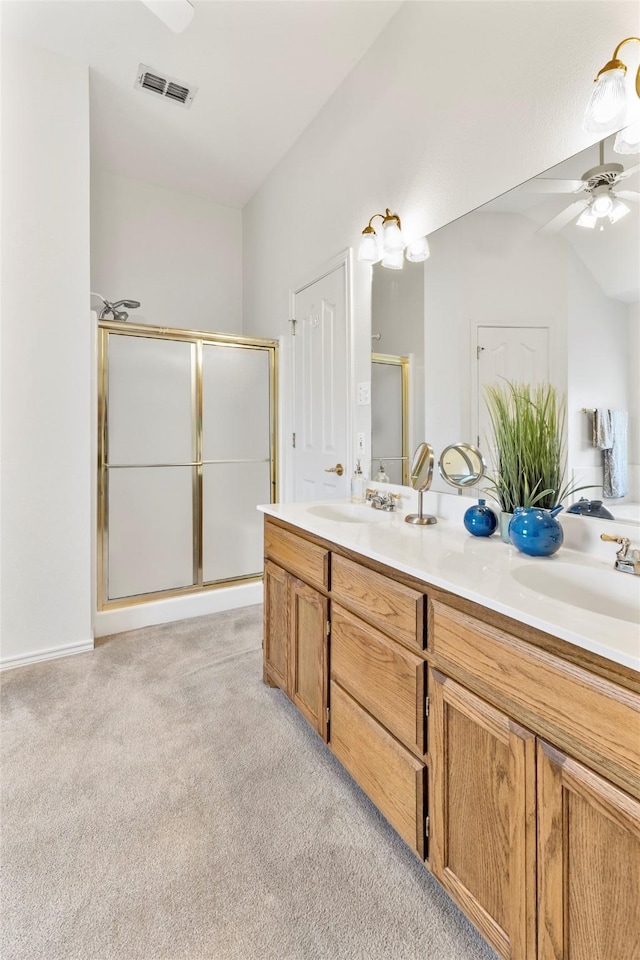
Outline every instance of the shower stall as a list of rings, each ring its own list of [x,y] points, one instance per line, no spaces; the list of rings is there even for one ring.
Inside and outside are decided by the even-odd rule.
[[[409,485],[409,376],[410,358],[402,356],[372,353],[371,378],[371,421],[372,425],[371,458],[371,479],[375,481],[377,469],[382,465],[391,483]]]
[[[277,342],[101,320],[98,332],[98,610],[102,610],[259,579],[262,571],[262,529],[256,504],[276,501],[276,380]]]

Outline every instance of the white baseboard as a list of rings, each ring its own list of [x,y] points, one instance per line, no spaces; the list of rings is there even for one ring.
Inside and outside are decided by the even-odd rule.
[[[243,607],[261,603],[263,598],[263,582],[254,582],[178,597],[172,597],[117,609],[101,611],[94,614],[93,622],[95,637],[102,637],[158,624],[174,622],[180,620]]]
[[[19,655],[3,658],[0,662],[0,671],[3,671],[35,663],[87,652],[93,651],[95,642],[91,639],[86,641],[82,641],[57,647],[49,648],[25,655]]]

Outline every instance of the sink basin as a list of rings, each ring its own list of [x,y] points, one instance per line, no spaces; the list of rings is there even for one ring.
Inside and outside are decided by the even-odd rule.
[[[358,524],[369,524],[383,521],[389,514],[363,505],[335,503],[337,504],[321,504],[307,508],[307,512],[313,516],[336,522]]]
[[[640,624],[640,578],[608,568],[596,569],[585,565],[560,561],[542,562],[524,564],[511,572],[511,576],[521,585],[556,600],[596,613],[633,623]]]

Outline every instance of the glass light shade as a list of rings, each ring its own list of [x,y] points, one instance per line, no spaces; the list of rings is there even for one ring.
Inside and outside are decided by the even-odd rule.
[[[426,236],[412,241],[407,245],[406,254],[407,260],[411,262],[422,262],[429,258],[430,252],[427,238]]]
[[[625,85],[625,71],[618,68],[607,70],[599,76],[587,106],[583,122],[583,129],[588,132],[602,133],[610,131],[624,122],[627,108],[627,99]]]
[[[363,233],[360,243],[357,259],[362,262],[373,263],[379,261],[379,256],[377,236],[373,231],[369,233]]]
[[[398,270],[403,268],[403,248],[398,251],[386,252],[382,261],[382,266],[392,269]]]
[[[591,205],[592,212],[595,217],[600,218],[607,216],[611,213],[613,206],[613,199],[609,193],[603,193],[596,196]]]
[[[391,253],[402,252],[405,246],[401,231],[396,221],[391,219],[383,223],[383,247],[385,255]]]
[[[609,213],[609,221],[613,224],[630,212],[630,208],[618,198],[614,198],[611,211]]]
[[[593,213],[590,205],[584,210],[576,221],[576,225],[587,228],[592,229],[595,227],[598,219]]]
[[[620,154],[633,154],[640,153],[640,117],[623,129],[619,131],[614,142],[613,150]]]

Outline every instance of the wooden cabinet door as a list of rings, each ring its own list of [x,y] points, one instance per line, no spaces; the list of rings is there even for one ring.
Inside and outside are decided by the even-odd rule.
[[[328,600],[311,587],[290,576],[289,615],[290,645],[289,658],[289,688],[291,699],[303,715],[320,735],[327,741],[328,665],[328,638],[327,634],[328,614]]]
[[[425,689],[426,681],[426,662],[419,656],[356,617],[333,602],[331,621],[331,679],[337,682],[378,721],[412,751],[422,757],[425,751],[426,731]]]
[[[538,854],[539,914],[538,928],[539,960],[638,960],[640,956],[640,803],[596,774],[543,741],[538,741]]]
[[[434,670],[430,687],[431,702],[429,735],[431,863],[434,874],[501,957],[510,960],[535,960],[536,944],[535,913],[536,903],[535,736],[449,678]]]
[[[412,754],[335,682],[331,681],[331,748],[337,758],[407,844],[424,860],[426,855],[425,832],[425,765]]]
[[[289,694],[289,584],[290,576],[283,569],[266,560],[264,571],[264,616],[263,649],[264,675],[265,682],[277,685],[285,692]]]

